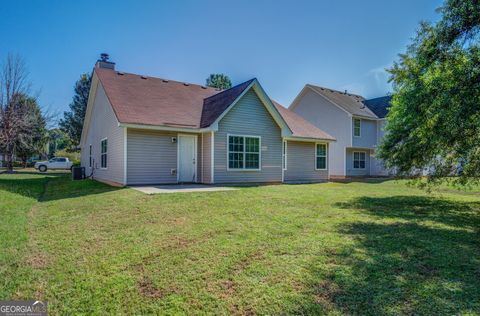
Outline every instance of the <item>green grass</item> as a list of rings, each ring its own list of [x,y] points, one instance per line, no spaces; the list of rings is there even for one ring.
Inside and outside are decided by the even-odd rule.
[[[437,193],[429,194],[396,181],[384,181],[252,187],[226,192],[148,195],[129,189],[120,189],[89,181],[72,182],[68,176],[57,174],[20,173],[15,175],[0,174],[0,299],[43,299],[48,301],[50,314],[291,314],[365,314],[376,315],[421,314],[425,315],[480,314],[480,193],[478,189],[465,192],[443,187]]]

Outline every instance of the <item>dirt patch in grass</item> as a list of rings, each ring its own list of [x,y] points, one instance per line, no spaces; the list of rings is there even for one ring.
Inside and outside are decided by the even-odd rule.
[[[328,280],[324,280],[319,283],[317,287],[314,295],[314,299],[316,304],[320,304],[329,308],[333,308],[335,305],[335,299],[341,292],[340,287],[335,283]]]
[[[32,254],[27,257],[25,261],[27,265],[28,265],[35,269],[45,269],[48,265],[47,256],[44,254],[39,252],[39,253]]]

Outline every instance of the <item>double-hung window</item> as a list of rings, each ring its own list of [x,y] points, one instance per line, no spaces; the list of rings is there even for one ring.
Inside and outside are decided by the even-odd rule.
[[[355,118],[353,120],[353,133],[355,137],[360,137],[361,135],[361,119]]]
[[[254,136],[246,136],[228,135],[228,169],[237,170],[260,170],[260,137]]]
[[[353,152],[353,168],[356,169],[365,169],[366,163],[366,153],[364,152]]]
[[[327,145],[325,144],[316,144],[316,169],[319,170],[323,170],[327,169]]]
[[[108,146],[107,139],[103,139],[101,142],[101,168],[105,169],[106,167],[107,169],[107,152]]]

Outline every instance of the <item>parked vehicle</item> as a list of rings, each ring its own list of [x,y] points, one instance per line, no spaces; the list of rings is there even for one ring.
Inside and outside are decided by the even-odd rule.
[[[68,158],[62,157],[55,157],[47,161],[36,162],[34,166],[36,170],[37,169],[41,172],[45,172],[49,169],[56,170],[71,170],[73,164]]]

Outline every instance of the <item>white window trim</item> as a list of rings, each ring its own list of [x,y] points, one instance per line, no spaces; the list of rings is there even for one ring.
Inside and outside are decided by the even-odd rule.
[[[361,132],[362,120],[359,118],[353,118],[353,123],[352,121],[353,127],[353,136],[356,137],[361,137]],[[359,134],[357,135],[355,135],[355,121],[358,120],[359,122]]]
[[[262,160],[262,156],[261,151],[262,153],[261,140],[261,136],[252,135],[232,134],[227,134],[226,147],[227,145],[227,158],[227,171],[242,172],[256,172],[261,171]],[[230,168],[229,165],[229,156],[230,152],[229,145],[229,138],[230,136],[243,137],[244,139],[244,163],[243,168]],[[245,144],[245,140],[246,136],[248,138],[255,138],[259,139],[259,168],[257,169],[246,169],[245,167],[246,159],[245,154],[246,156],[245,148],[246,150]]]
[[[314,146],[315,152],[315,170],[328,170],[328,144],[326,143],[322,143],[318,142],[320,143],[315,143],[315,148]],[[322,156],[318,156],[317,153],[317,145],[325,145],[325,159],[326,163],[325,164],[325,168],[317,168],[317,158],[320,157],[324,157]]]
[[[366,161],[367,155],[366,151],[353,151],[352,156],[352,168],[358,170],[365,170],[366,168]],[[354,160],[355,153],[359,153],[359,157],[360,157],[360,153],[364,153],[365,155],[365,167],[363,168],[355,168],[355,163],[354,165],[355,158]],[[361,161],[360,159],[359,161]]]
[[[109,169],[108,168],[108,137],[101,139],[100,144],[100,169],[105,170]],[[102,153],[102,142],[105,140],[107,140],[107,151],[104,153]],[[102,155],[105,154],[106,156],[106,163],[107,167],[102,167]]]
[[[288,148],[287,141],[285,140],[283,140],[282,155],[283,159],[282,164],[283,162],[282,166],[283,170],[287,170],[288,166],[287,167],[288,158],[288,154],[287,152]]]

